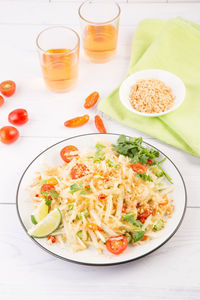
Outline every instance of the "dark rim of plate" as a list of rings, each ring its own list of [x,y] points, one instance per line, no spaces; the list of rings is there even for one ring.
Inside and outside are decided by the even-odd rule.
[[[71,259],[69,259],[54,253],[51,251],[47,249],[39,243],[34,238],[29,235],[25,226],[21,218],[18,205],[18,195],[21,183],[25,174],[29,168],[37,158],[47,151],[53,147],[66,141],[67,141],[84,136],[104,135],[106,134],[98,133],[90,133],[86,134],[83,134],[67,138],[61,141],[54,144],[47,148],[38,155],[32,161],[27,167],[23,173],[20,180],[17,188],[16,199],[16,207],[18,216],[21,224],[26,233],[32,241],[33,241],[41,248],[45,251],[54,256],[65,261],[67,261],[78,264],[90,266],[110,266],[122,264],[131,262],[142,258],[152,253],[161,247],[170,240],[175,233],[176,233],[180,226],[182,222],[185,215],[186,208],[187,202],[187,195],[186,186],[183,178],[179,170],[173,162],[168,156],[158,149],[152,145],[148,143],[143,141],[143,143],[157,150],[163,155],[171,162],[178,172],[180,176],[183,183],[185,194],[185,201],[184,210],[181,218],[178,224],[170,236],[165,240],[158,246],[152,250],[135,258],[130,259],[118,262],[108,263],[90,263],[82,262]],[[106,135],[120,136],[122,134],[112,133],[107,133]],[[126,137],[130,137],[131,136],[125,135]]]

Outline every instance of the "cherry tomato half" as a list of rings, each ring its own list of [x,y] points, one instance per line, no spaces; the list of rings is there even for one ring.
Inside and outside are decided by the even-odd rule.
[[[122,235],[117,235],[119,236],[113,236],[109,238],[106,242],[106,244],[107,250],[113,254],[118,255],[122,253],[127,247],[128,245],[128,241],[126,237]]]
[[[40,191],[42,195],[42,191],[43,192],[49,193],[50,191],[51,190],[53,189],[54,191],[55,187],[54,189],[54,185],[50,184],[44,184],[43,186],[42,184]]]
[[[131,164],[130,166],[134,172],[139,173],[141,174],[146,172],[147,170],[146,166],[143,165],[139,162],[135,164]]]
[[[16,125],[21,125],[25,124],[28,120],[28,112],[24,109],[16,109],[12,111],[8,116],[8,120],[11,124]]]
[[[78,152],[78,148],[74,147],[76,146],[70,145],[65,147],[60,151],[60,155],[63,160],[67,163],[71,162],[74,157],[78,157],[77,150]]]
[[[0,91],[4,96],[8,97],[12,96],[15,92],[16,88],[16,85],[14,81],[13,81],[7,80],[9,81],[5,81],[0,84]]]
[[[0,95],[0,105],[1,107],[4,103],[5,102],[4,98]]]
[[[89,171],[86,165],[82,164],[76,164],[71,170],[70,174],[71,174],[72,179],[77,179],[82,177],[88,174],[86,173]]]
[[[19,135],[19,132],[15,127],[11,126],[5,126],[0,129],[0,141],[5,144],[10,144],[14,142],[18,139]]]

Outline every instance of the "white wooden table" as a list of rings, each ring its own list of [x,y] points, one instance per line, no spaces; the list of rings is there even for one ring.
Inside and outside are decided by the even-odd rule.
[[[30,1],[0,1],[0,81],[11,79],[15,80],[17,84],[17,92],[0,110],[0,127],[8,124],[7,116],[10,111],[16,108],[27,108],[31,119],[26,125],[20,128],[21,137],[17,142],[9,146],[0,144],[0,292],[0,299],[4,300],[73,299],[95,300],[118,299],[145,299],[176,299],[195,300],[200,299],[200,278],[199,274],[200,262],[200,160],[158,141],[135,130],[122,126],[104,116],[105,123],[109,132],[123,133],[135,136],[142,136],[151,143],[166,153],[177,165],[185,180],[188,192],[188,206],[182,226],[172,239],[164,246],[149,256],[129,264],[110,267],[90,267],[73,264],[57,259],[43,251],[32,242],[22,229],[17,216],[15,204],[15,198],[18,182],[22,173],[30,161],[44,149],[52,144],[65,138],[83,133],[96,132],[93,122],[79,129],[68,129],[63,126],[63,122],[71,117],[84,113],[82,105],[84,99],[91,91],[98,90],[103,98],[116,87],[126,74],[128,66],[132,39],[136,26],[140,20],[146,17],[157,17],[166,19],[170,17],[181,16],[200,23],[200,4],[196,3],[153,3],[128,3],[121,1],[122,12],[117,56],[113,61],[103,65],[95,65],[85,61],[81,51],[80,60],[80,71],[79,84],[75,90],[67,94],[54,94],[48,91],[44,85],[42,78],[35,45],[35,39],[40,30],[50,25],[59,24],[70,26],[79,31],[79,24],[77,9],[80,4],[77,0],[69,2],[40,0]]]

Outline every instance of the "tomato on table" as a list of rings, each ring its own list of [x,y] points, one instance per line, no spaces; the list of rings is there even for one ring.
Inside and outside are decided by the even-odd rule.
[[[8,120],[11,124],[16,125],[21,125],[25,124],[28,120],[28,112],[24,109],[17,109],[13,110],[10,114],[9,112],[8,119]]]
[[[67,163],[71,162],[74,157],[78,157],[77,150],[78,152],[78,148],[72,145],[70,145],[65,147],[60,151],[60,155],[64,162],[65,161]]]
[[[1,107],[4,103],[5,102],[4,98],[0,95],[0,105]]]
[[[99,93],[95,91],[96,92],[91,93],[85,100],[84,108],[88,109],[94,106],[97,102],[99,98]]]
[[[5,144],[10,144],[14,142],[18,139],[19,135],[19,132],[15,127],[11,126],[5,126],[0,129],[0,141]]]
[[[119,236],[113,236],[109,238],[106,242],[106,244],[107,250],[113,254],[118,255],[122,253],[127,247],[128,245],[128,241],[126,237],[122,235],[117,235]]]
[[[96,115],[95,118],[95,125],[97,129],[100,133],[107,133],[106,129],[104,125],[103,121],[99,115]]]
[[[142,174],[146,172],[147,170],[146,166],[143,165],[139,162],[135,164],[131,164],[130,166],[133,171],[137,173]]]
[[[15,92],[16,88],[16,85],[14,81],[8,80],[9,81],[5,81],[0,84],[0,91],[4,96],[8,97],[12,96]]]
[[[71,128],[82,126],[85,124],[89,121],[89,115],[86,114],[86,115],[81,116],[68,120],[64,123],[64,126]]]
[[[70,174],[72,178],[73,179],[77,179],[83,177],[83,176],[87,175],[87,174],[89,170],[86,165],[83,164],[79,164],[79,163],[75,165],[71,170]]]

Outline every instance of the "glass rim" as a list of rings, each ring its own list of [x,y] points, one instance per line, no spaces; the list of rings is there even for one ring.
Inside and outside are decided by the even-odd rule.
[[[39,43],[39,39],[40,37],[45,31],[58,28],[63,28],[68,30],[72,32],[76,35],[77,39],[77,43],[74,48],[70,49],[71,50],[66,53],[67,54],[69,54],[73,52],[77,49],[79,48],[80,44],[80,38],[78,33],[73,29],[69,27],[65,26],[51,26],[53,27],[48,27],[42,30],[38,35],[36,39],[36,44],[38,49],[45,53],[52,55],[58,55],[58,53],[48,53],[48,50],[44,50],[44,49],[40,47]]]
[[[94,0],[87,0],[83,2],[82,3],[79,8],[78,11],[79,17],[86,22],[90,24],[97,25],[104,25],[112,22],[119,18],[121,11],[121,9],[118,3],[117,2],[112,0],[113,3],[117,6],[118,10],[118,11],[117,15],[113,18],[107,21],[103,22],[96,22],[90,21],[83,17],[82,13],[81,15],[81,10],[82,8],[86,3],[96,1]]]

